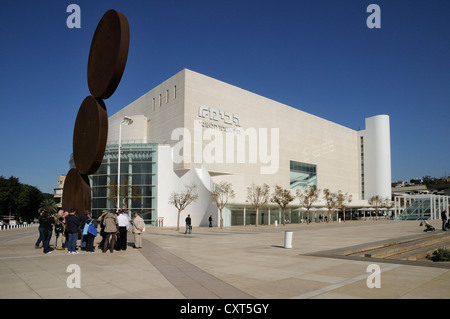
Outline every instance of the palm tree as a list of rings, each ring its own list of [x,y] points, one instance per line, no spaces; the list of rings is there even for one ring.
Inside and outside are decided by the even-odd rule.
[[[48,198],[43,200],[42,201],[39,208],[39,212],[45,209],[49,214],[53,214],[57,212],[58,207],[54,200],[52,198]]]

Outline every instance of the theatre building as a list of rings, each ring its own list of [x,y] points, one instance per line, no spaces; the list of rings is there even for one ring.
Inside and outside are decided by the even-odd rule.
[[[93,209],[94,217],[104,209],[116,208],[111,191],[117,185],[119,146],[120,141],[120,186],[126,190],[119,199],[121,207],[131,207],[131,211],[141,211],[147,223],[156,224],[163,220],[164,226],[175,226],[177,222],[177,209],[168,203],[170,193],[183,191],[186,185],[195,184],[199,198],[182,212],[180,225],[184,225],[186,215],[191,214],[193,226],[208,225],[208,219],[211,214],[215,226],[218,221],[218,210],[211,198],[210,192],[214,184],[223,181],[230,182],[236,196],[230,200],[224,210],[224,226],[255,224],[255,212],[247,201],[247,188],[252,185],[269,185],[272,191],[276,185],[294,191],[311,187],[350,194],[354,197],[350,205],[354,208],[367,206],[367,199],[374,195],[391,198],[390,138],[389,118],[386,114],[365,118],[365,129],[357,131],[190,70],[184,69],[116,113],[109,117],[108,142],[102,165],[91,179]],[[272,224],[276,221],[281,222],[280,210],[277,204],[268,203],[260,211],[258,224]],[[300,222],[303,217],[296,198],[288,208],[286,219],[290,222]],[[324,205],[319,201],[316,206]]]

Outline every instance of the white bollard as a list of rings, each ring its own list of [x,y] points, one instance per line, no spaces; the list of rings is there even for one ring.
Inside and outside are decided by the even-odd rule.
[[[284,248],[292,248],[292,242],[293,236],[293,232],[289,231],[286,231],[285,233]]]
[[[276,219],[274,222],[274,226],[277,227],[278,223]]]

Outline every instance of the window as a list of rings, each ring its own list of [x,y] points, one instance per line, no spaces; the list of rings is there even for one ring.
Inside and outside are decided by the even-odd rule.
[[[290,188],[293,189],[300,189],[298,190],[306,189],[317,186],[317,166],[312,164],[303,163],[294,161],[290,161]]]
[[[122,207],[130,208],[131,216],[134,211],[142,212],[141,216],[146,223],[154,223],[157,217],[157,165],[156,161],[157,157],[157,146],[154,144],[123,144],[121,153],[120,186],[120,199]],[[95,174],[89,175],[92,192],[92,215],[96,218],[101,215],[102,211],[116,208],[117,195],[118,163],[118,153],[117,144],[106,146],[105,152],[102,163],[100,167]]]

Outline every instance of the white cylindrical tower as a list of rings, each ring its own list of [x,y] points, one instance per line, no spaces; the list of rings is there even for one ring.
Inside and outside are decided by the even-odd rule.
[[[363,173],[364,179],[364,199],[368,199],[376,195],[385,198],[391,198],[391,162],[390,139],[390,123],[388,115],[378,115],[365,119],[366,129],[359,134],[363,137],[363,146],[362,159],[364,162],[364,169]]]

